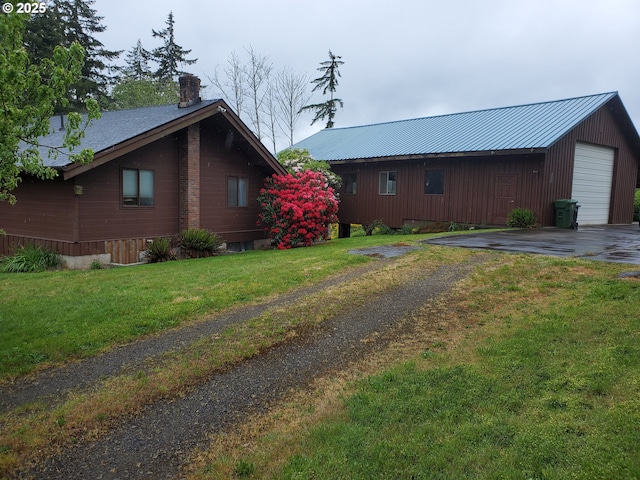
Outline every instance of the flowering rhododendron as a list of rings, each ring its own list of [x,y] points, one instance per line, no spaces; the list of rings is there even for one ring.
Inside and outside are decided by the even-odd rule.
[[[262,210],[259,216],[258,224],[262,226],[279,249],[286,249],[298,246],[309,246],[315,241],[327,238],[330,224],[337,221],[338,202],[333,188],[329,186],[326,178],[322,173],[309,170],[282,175],[275,174],[267,179],[264,187],[260,192],[258,199]]]

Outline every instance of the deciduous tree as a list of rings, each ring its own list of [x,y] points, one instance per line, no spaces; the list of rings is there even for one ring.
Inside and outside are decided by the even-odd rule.
[[[25,18],[18,13],[0,14],[0,200],[15,204],[16,198],[12,192],[18,185],[24,175],[32,175],[44,179],[53,177],[58,173],[53,169],[45,167],[42,156],[44,150],[46,155],[54,157],[79,147],[86,126],[90,120],[99,117],[99,109],[96,101],[92,99],[87,100],[86,107],[89,113],[85,121],[78,112],[68,114],[63,143],[59,145],[41,145],[41,138],[51,132],[50,119],[54,112],[54,106],[59,103],[64,107],[68,101],[66,97],[69,88],[77,82],[82,73],[85,51],[79,43],[73,43],[67,48],[59,46],[54,49],[52,58],[42,58],[37,62],[31,62],[23,42]],[[71,160],[87,163],[93,159],[93,153],[89,148],[71,154]]]
[[[301,109],[310,99],[311,95],[307,93],[306,86],[310,78],[305,74],[298,74],[288,67],[279,71],[275,77],[273,90],[275,98],[275,110],[278,125],[287,138],[289,146],[294,145],[294,133],[296,125],[301,115]]]

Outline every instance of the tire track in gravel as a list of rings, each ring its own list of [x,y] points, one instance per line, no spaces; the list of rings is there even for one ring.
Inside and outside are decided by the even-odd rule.
[[[189,456],[194,449],[206,447],[209,434],[230,428],[248,413],[265,411],[271,403],[286,395],[290,390],[308,385],[313,378],[335,369],[340,369],[374,349],[382,348],[392,340],[394,328],[401,324],[402,320],[425,304],[451,289],[458,281],[466,277],[477,264],[482,261],[482,257],[474,257],[463,263],[444,266],[378,296],[371,303],[356,309],[348,309],[292,342],[274,347],[263,354],[248,360],[225,372],[213,376],[209,382],[200,386],[183,398],[158,402],[96,441],[86,442],[65,449],[58,455],[22,473],[25,477],[55,479],[168,479],[178,477],[182,467],[189,463]],[[362,341],[377,333],[376,342]]]
[[[9,411],[21,405],[39,401],[50,406],[62,402],[70,391],[87,388],[105,378],[110,376],[140,371],[149,372],[151,363],[149,361],[173,350],[183,349],[202,338],[219,333],[231,325],[260,315],[267,309],[292,303],[318,290],[350,280],[380,267],[380,262],[372,262],[334,276],[318,284],[289,292],[272,299],[252,305],[236,307],[224,312],[210,316],[205,321],[163,332],[122,345],[102,354],[24,377],[10,383],[0,384],[0,414]]]

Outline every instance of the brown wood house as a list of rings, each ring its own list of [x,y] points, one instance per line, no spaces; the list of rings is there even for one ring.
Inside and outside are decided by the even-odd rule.
[[[346,128],[326,129],[296,144],[295,148],[307,149],[315,159],[328,161],[333,171],[343,177],[340,207],[341,235],[347,235],[349,224],[367,224],[379,219],[390,227],[398,228],[405,224],[437,221],[484,225],[505,225],[508,213],[515,208],[531,209],[542,226],[552,226],[554,222],[554,201],[560,199],[578,200],[578,224],[627,224],[632,222],[634,194],[637,183],[640,160],[640,137],[616,92],[550,102]]]
[[[256,199],[266,177],[274,173],[285,173],[282,166],[222,100],[201,101],[199,96],[200,80],[192,75],[180,78],[180,104],[105,113],[87,129],[82,147],[94,149],[94,161],[87,165],[71,164],[62,156],[44,162],[60,173],[53,181],[26,177],[14,192],[18,202],[13,206],[0,203],[0,226],[7,234],[0,237],[0,254],[10,254],[14,246],[30,242],[40,244],[61,253],[69,266],[85,266],[93,260],[123,264],[137,263],[148,241],[160,237],[175,236],[188,227],[205,228],[222,236],[231,249],[246,249],[265,238],[262,230],[255,225],[259,213]],[[61,144],[61,132],[55,131],[40,143],[51,145]]]

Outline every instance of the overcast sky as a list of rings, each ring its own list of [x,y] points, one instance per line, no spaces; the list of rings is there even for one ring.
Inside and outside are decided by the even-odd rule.
[[[108,30],[98,37],[109,50],[129,50],[140,39],[147,50],[159,46],[150,31],[164,29],[168,13],[174,13],[176,42],[191,52],[197,63],[185,68],[206,82],[218,65],[223,66],[233,51],[242,56],[249,45],[259,54],[268,57],[275,69],[288,67],[316,78],[320,61],[328,60],[328,49],[343,59],[336,96],[344,100],[344,108],[337,111],[334,127],[342,127],[562,99],[617,90],[637,129],[640,125],[640,3],[636,0],[204,0],[96,0],[94,6]],[[299,141],[323,128],[324,124],[310,125],[310,114],[300,119],[295,140]],[[325,98],[316,93],[312,100],[321,103]]]

